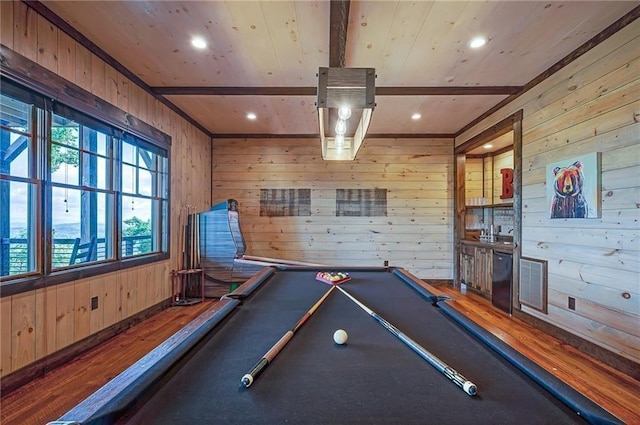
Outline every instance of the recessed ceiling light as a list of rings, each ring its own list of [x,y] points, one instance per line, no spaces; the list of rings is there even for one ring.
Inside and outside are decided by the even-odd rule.
[[[251,120],[255,120],[257,117],[258,116],[254,113],[251,112],[246,115],[247,119]]]
[[[478,37],[474,37],[469,43],[470,48],[479,48],[485,45],[487,41],[485,37],[481,36],[476,36]]]
[[[191,41],[192,45],[195,47],[199,49],[203,49],[207,47],[207,44],[204,38],[200,37],[193,37]]]
[[[486,149],[490,149],[494,146],[491,144],[485,144],[483,147]]]
[[[421,118],[421,114],[417,113],[414,113],[411,117],[411,119],[416,120],[420,119]]]

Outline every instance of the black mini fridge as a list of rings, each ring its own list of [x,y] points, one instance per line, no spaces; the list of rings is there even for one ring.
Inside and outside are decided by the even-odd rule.
[[[512,300],[512,286],[513,258],[512,254],[498,251],[494,251],[493,256],[493,268],[492,291],[492,305],[510,314],[511,314]]]

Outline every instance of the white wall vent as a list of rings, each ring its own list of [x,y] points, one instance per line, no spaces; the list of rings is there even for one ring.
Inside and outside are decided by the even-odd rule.
[[[520,258],[520,269],[519,302],[527,306],[547,314],[547,262],[543,260],[539,260],[527,258]]]

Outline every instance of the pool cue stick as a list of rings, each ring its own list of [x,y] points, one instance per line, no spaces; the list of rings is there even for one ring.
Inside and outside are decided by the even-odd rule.
[[[182,269],[188,269],[187,256],[188,256],[187,252],[187,228],[188,208],[189,207],[185,206],[185,215],[182,219],[181,227],[182,235],[181,234],[182,242]]]
[[[190,260],[189,269],[193,269],[194,268],[195,246],[194,235],[195,237],[194,230],[194,219],[193,214],[192,212],[189,218],[190,228]]]
[[[183,269],[184,267],[184,230],[183,219],[184,221],[183,214],[183,207],[180,208],[178,227],[179,226],[180,231],[180,235],[179,244],[178,250],[181,256],[179,262],[178,269]]]
[[[196,267],[199,268],[201,267],[201,217],[198,213],[197,216],[197,224],[196,228],[197,234],[197,262]]]
[[[473,396],[477,394],[477,386],[455,370],[407,336],[386,320],[363,304],[339,286],[338,289],[372,317],[380,324],[414,351],[434,367],[466,392],[468,395]]]
[[[262,371],[268,366],[282,349],[291,339],[292,337],[330,294],[337,285],[331,285],[331,287],[298,321],[290,330],[286,332],[276,344],[271,347],[249,372],[242,377],[241,383],[244,387],[248,388]]]
[[[189,245],[188,264],[188,268],[190,271],[193,267],[192,268],[193,260],[193,233],[192,216],[190,213],[188,216],[188,231]]]
[[[196,227],[196,213],[192,213],[192,231],[193,237],[192,235],[193,243],[193,248],[192,269],[196,268],[196,261],[197,251],[196,253],[197,247],[196,242],[197,238]]]
[[[193,267],[193,215],[189,213],[189,269],[190,271]]]
[[[199,268],[200,264],[200,259],[199,238],[200,237],[199,230],[199,215],[200,214],[196,213],[194,214],[195,218],[195,223],[194,227],[195,237],[195,255],[194,268]]]
[[[187,258],[187,264],[186,268],[190,270],[193,267],[191,266],[192,260],[192,240],[191,217],[191,208],[189,204],[187,207],[187,237],[188,241]]]

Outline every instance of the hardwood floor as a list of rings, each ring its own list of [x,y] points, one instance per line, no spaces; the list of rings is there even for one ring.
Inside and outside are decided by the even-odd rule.
[[[0,423],[8,425],[41,425],[56,419],[167,338],[205,310],[215,301],[209,301],[189,307],[172,307],[133,327],[57,369],[8,394],[2,394],[0,406]],[[640,382],[531,327],[520,320],[493,308],[488,301],[472,293],[462,294],[452,287],[438,286],[434,290],[455,299],[451,304],[460,311],[484,327],[555,375],[587,396],[629,425],[640,425]]]

